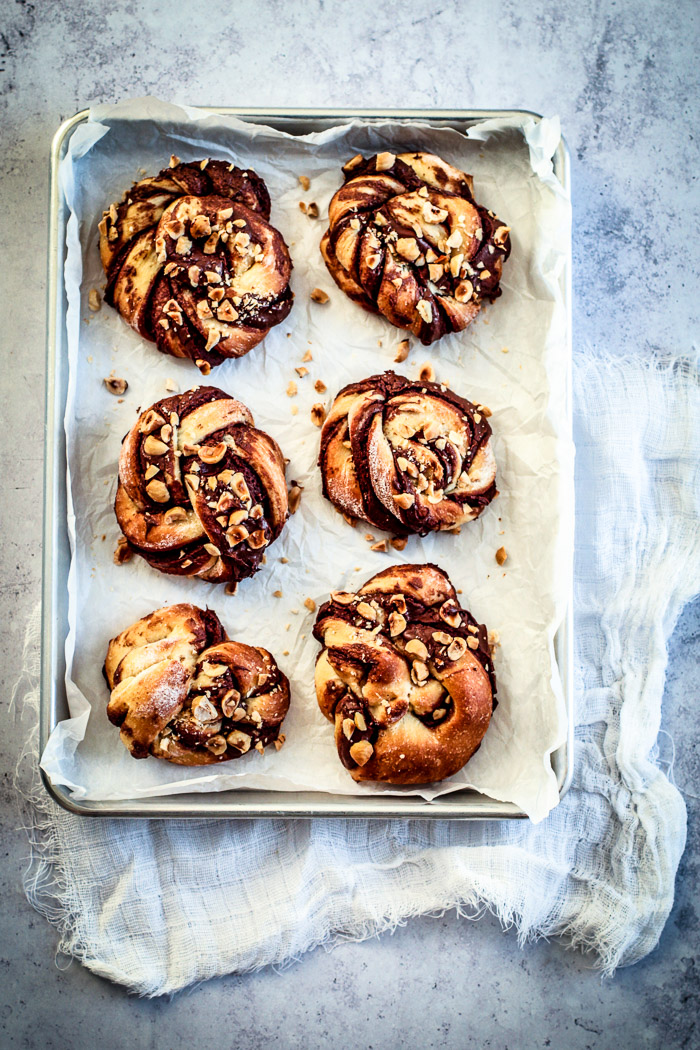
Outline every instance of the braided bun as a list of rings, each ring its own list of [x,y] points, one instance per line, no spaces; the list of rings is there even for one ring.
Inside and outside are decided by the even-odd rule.
[[[164,607],[137,621],[110,642],[103,671],[111,692],[107,713],[111,722],[121,728],[121,740],[135,759],[152,755],[180,765],[204,765],[238,758],[253,748],[262,751],[267,744],[276,741],[289,705],[289,682],[267,650],[229,640],[215,612],[187,604]]]
[[[479,747],[495,706],[495,681],[485,628],[458,604],[456,593],[446,574],[433,564],[396,566],[373,576],[357,593],[335,592],[319,610],[313,634],[324,646],[317,660],[315,678],[317,698],[322,712],[335,726],[335,741],[340,759],[355,781],[381,781],[393,784],[417,784],[440,781],[460,770]]]
[[[496,464],[490,442],[491,430],[483,406],[477,406],[435,382],[413,382],[391,371],[345,386],[336,397],[322,428],[319,460],[324,494],[341,512],[397,534],[424,533],[453,528],[478,517],[496,494]]]
[[[186,164],[179,163],[133,185],[120,204],[111,204],[99,224],[101,259],[108,279],[105,298],[140,335],[154,342],[162,353],[193,360],[204,374],[227,358],[242,356],[256,346],[270,329],[288,315],[294,298],[289,288],[291,261],[282,235],[269,224],[270,200],[264,182],[252,171],[245,171],[223,161],[212,160]]]
[[[347,295],[370,311],[382,313],[393,325],[413,332],[427,346],[449,332],[461,331],[471,323],[485,300],[494,301],[501,293],[499,284],[503,263],[510,253],[509,228],[491,212],[474,202],[473,178],[432,154],[420,152],[399,154],[384,153],[368,158],[358,155],[344,165],[345,183],[336,193],[329,204],[329,227],[320,245],[327,268],[338,285]]]
[[[254,427],[252,413],[241,403],[215,387],[203,387],[161,400],[142,413],[122,444],[115,509],[117,519],[131,549],[160,571],[177,575],[196,576],[211,582],[237,581],[255,574],[269,545],[278,537],[289,514],[284,460],[278,445],[270,436]]]

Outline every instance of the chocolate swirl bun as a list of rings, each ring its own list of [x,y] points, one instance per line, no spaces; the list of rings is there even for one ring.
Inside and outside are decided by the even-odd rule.
[[[396,155],[385,152],[366,159],[358,154],[344,165],[345,183],[336,193],[329,204],[329,227],[320,244],[330,274],[344,293],[370,311],[382,313],[395,326],[412,331],[426,346],[449,332],[464,330],[476,316],[484,300],[494,301],[502,292],[499,285],[503,262],[510,253],[509,227],[473,199],[473,178],[432,154],[420,152]]]
[[[269,224],[270,201],[266,186],[255,173],[216,159],[195,163],[179,163],[133,185],[120,204],[111,204],[99,224],[101,259],[108,279],[105,298],[140,335],[154,342],[162,353],[193,360],[205,375],[224,359],[245,355],[263,339],[269,328],[281,322],[289,313],[294,298],[288,285],[292,267],[286,243],[279,232]]]
[[[289,514],[283,454],[273,439],[253,426],[253,417],[247,407],[215,387],[201,387],[159,401],[142,413],[123,441],[119,465],[119,481],[115,504],[116,517],[131,549],[160,571],[177,575],[196,576],[211,582],[237,581],[255,574],[269,545],[278,537]]]
[[[490,441],[491,428],[482,409],[435,382],[413,382],[391,371],[345,386],[336,397],[322,428],[319,460],[325,496],[344,513],[396,534],[419,533],[448,529],[477,518],[496,494],[496,464]]]
[[[399,784],[416,784],[440,781],[460,770],[479,747],[495,706],[495,680],[485,627],[460,607],[455,591],[445,573],[432,564],[392,567],[371,578],[357,593],[333,592],[318,614],[313,634],[324,647],[317,660],[315,676],[317,699],[323,715],[335,724],[335,740],[340,760],[356,781],[368,780]]]
[[[267,650],[229,640],[215,612],[185,603],[161,608],[133,624],[110,642],[103,671],[111,692],[107,713],[111,723],[120,727],[121,740],[134,758],[146,758],[149,754],[180,765],[204,765],[238,758],[252,748],[262,752],[265,746],[278,739],[280,728],[289,706],[289,682]]]

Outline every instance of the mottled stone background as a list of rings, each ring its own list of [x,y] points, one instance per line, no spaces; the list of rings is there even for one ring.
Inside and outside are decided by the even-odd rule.
[[[0,1046],[49,1048],[237,1046],[390,1048],[640,1048],[698,1046],[698,803],[698,605],[685,611],[673,635],[663,718],[675,745],[675,777],[689,804],[689,845],[678,876],[676,904],[657,950],[643,962],[603,983],[586,958],[550,943],[519,949],[513,933],[502,933],[495,920],[421,919],[380,940],[313,953],[281,974],[270,972],[215,981],[172,1001],[138,1002],[74,964],[63,970],[54,965],[56,934],[26,903],[20,885],[28,847],[13,806],[12,773],[26,726],[6,706],[18,669],[25,622],[39,595],[48,154],[51,136],[61,120],[91,103],[150,93],[182,103],[271,106],[522,107],[560,116],[572,155],[574,214],[574,342],[577,353],[600,347],[643,357],[653,349],[688,350],[696,336],[698,317],[698,1],[568,0],[536,4],[496,0],[453,3],[308,0],[191,3],[57,0],[0,0],[0,167],[3,189],[0,217],[0,300],[2,304],[3,386],[2,592],[4,601],[2,774],[0,964]]]

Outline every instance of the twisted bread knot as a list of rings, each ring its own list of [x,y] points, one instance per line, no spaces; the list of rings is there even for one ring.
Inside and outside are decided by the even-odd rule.
[[[394,567],[375,575],[357,593],[333,592],[318,614],[313,634],[324,647],[317,660],[315,678],[318,703],[324,715],[335,724],[335,741],[340,759],[356,781],[369,780],[398,784],[414,784],[440,781],[460,770],[481,744],[495,706],[495,681],[485,628],[460,606],[448,576],[435,566],[427,564]]]
[[[342,511],[379,528],[401,534],[448,529],[477,518],[496,494],[496,464],[490,442],[491,430],[484,407],[475,405],[435,382],[412,382],[390,371],[344,387],[337,396],[322,427],[319,463],[322,474],[324,495]]]
[[[122,444],[115,509],[118,522],[131,548],[154,567],[166,573],[200,577],[211,582],[238,581],[256,573],[267,547],[278,537],[289,514],[284,459],[275,440],[254,427],[251,413],[244,405],[214,387],[203,387],[161,400],[142,413]]]
[[[204,374],[227,358],[242,356],[258,344],[269,329],[287,317],[294,299],[288,284],[292,267],[287,247],[280,233],[268,223],[271,202],[264,182],[252,171],[245,171],[222,161],[211,160],[175,166],[134,184],[120,204],[111,204],[99,224],[101,258],[108,280],[105,298],[141,336],[155,342],[160,352],[193,360]]]
[[[473,320],[485,299],[493,301],[502,293],[499,286],[503,262],[510,253],[509,228],[491,212],[474,202],[472,177],[431,154],[419,152],[400,154],[383,153],[366,159],[359,154],[344,166],[346,184],[337,191],[329,204],[329,227],[320,244],[326,265],[340,289],[371,312],[379,312],[398,327],[412,331],[426,346],[449,332],[463,330]]]
[[[202,765],[238,758],[253,747],[261,752],[267,744],[276,741],[289,705],[289,682],[267,650],[229,640],[215,612],[184,603],[159,609],[138,621],[110,641],[103,671],[112,694],[106,711],[111,722],[121,728],[121,740],[135,759],[155,756],[180,765]]]

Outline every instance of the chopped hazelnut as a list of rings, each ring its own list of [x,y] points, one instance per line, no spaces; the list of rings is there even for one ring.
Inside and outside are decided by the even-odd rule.
[[[288,491],[288,496],[289,510],[290,514],[294,514],[298,508],[300,502],[302,490],[300,486],[293,484]]]
[[[128,383],[125,379],[113,377],[108,377],[103,380],[106,387],[110,393],[116,396],[119,396],[124,394],[128,387]]]
[[[401,363],[407,359],[410,347],[409,339],[404,339],[398,345],[397,352],[394,358],[394,362]]]
[[[311,409],[311,419],[313,424],[318,427],[321,427],[326,417],[326,411],[325,406],[320,402],[316,402]]]
[[[361,740],[351,746],[349,750],[351,758],[356,762],[358,766],[364,766],[371,758],[374,750],[372,744],[366,740]]]
[[[116,548],[114,552],[113,559],[115,564],[120,565],[130,561],[133,555],[133,552],[127,540],[124,536],[120,536],[118,540]]]

